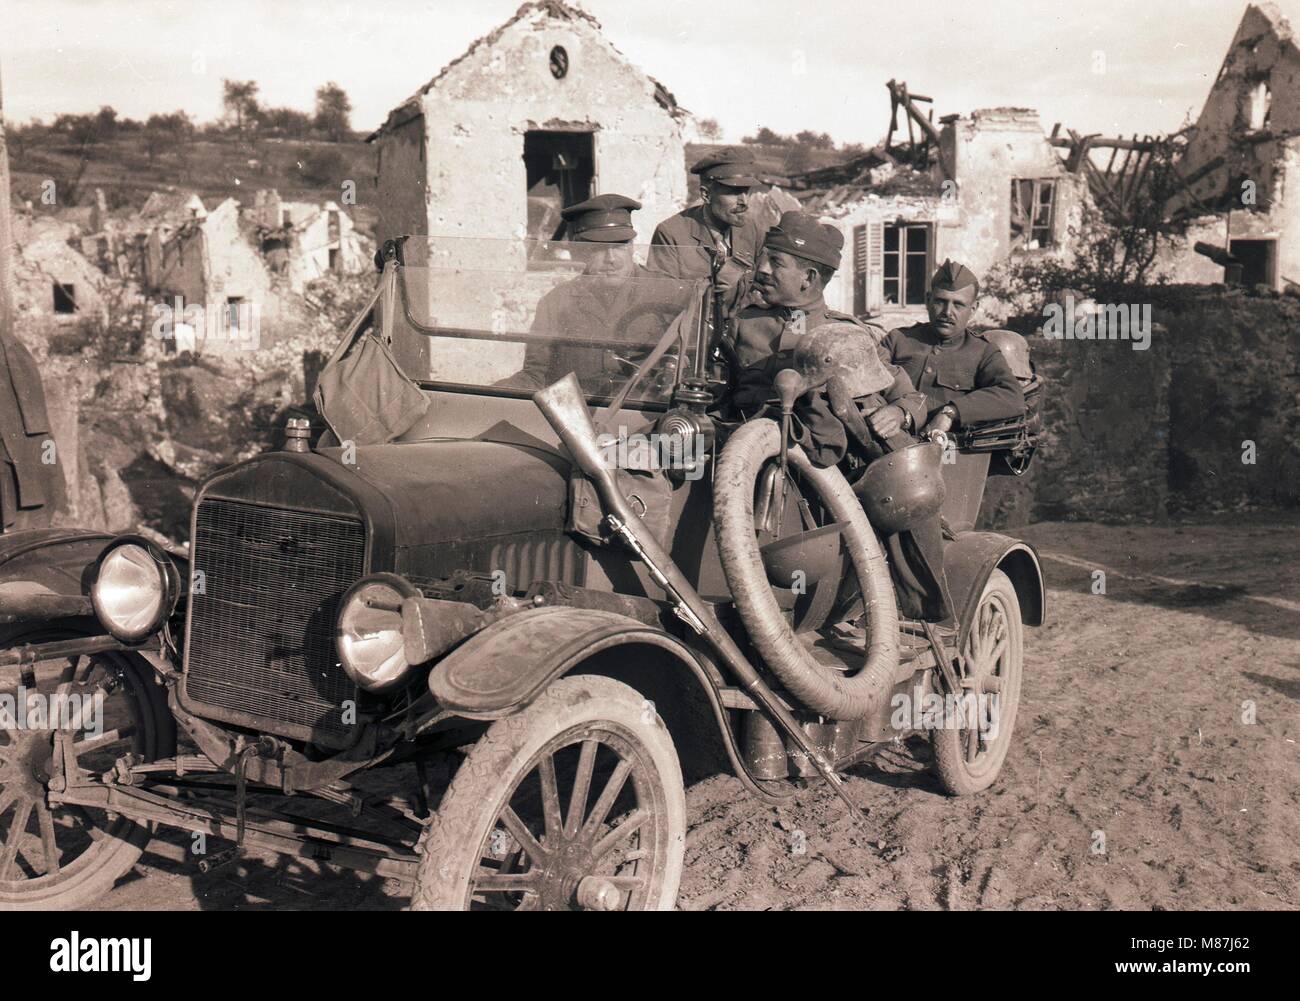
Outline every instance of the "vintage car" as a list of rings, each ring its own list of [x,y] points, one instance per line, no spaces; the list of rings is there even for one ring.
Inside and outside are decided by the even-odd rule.
[[[70,540],[64,577],[82,582],[63,606],[48,597],[9,617],[0,673],[0,817],[0,909],[83,907],[112,888],[160,827],[176,828],[197,869],[236,863],[244,848],[274,849],[407,882],[416,909],[661,909],[673,907],[683,869],[687,781],[729,768],[747,794],[777,804],[820,777],[839,797],[824,802],[870,824],[841,773],[909,734],[930,739],[938,778],[952,794],[976,793],[993,783],[1010,747],[1022,677],[1023,625],[1043,622],[1044,584],[1034,550],[1011,537],[973,530],[991,454],[1024,447],[1023,427],[1007,426],[969,447],[922,441],[890,456],[893,502],[944,507],[947,577],[956,617],[940,624],[902,618],[878,533],[839,468],[818,469],[786,435],[793,398],[808,387],[808,372],[781,373],[781,405],[744,424],[725,420],[728,350],[708,282],[677,282],[579,246],[540,262],[521,242],[411,238],[386,245],[379,288],[321,376],[319,428],[289,420],[283,447],[212,475],[195,494],[188,553],[170,552],[139,536]],[[940,714],[944,701],[992,700],[997,713]]]

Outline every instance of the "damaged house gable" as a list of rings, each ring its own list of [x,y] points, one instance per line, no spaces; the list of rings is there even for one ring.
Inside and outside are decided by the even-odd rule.
[[[559,209],[597,194],[615,192],[639,199],[645,207],[634,216],[640,242],[647,242],[657,222],[681,208],[686,195],[682,124],[685,113],[663,86],[631,64],[602,34],[599,23],[589,14],[553,0],[522,5],[514,17],[478,41],[393,112],[370,140],[377,144],[378,238],[382,240],[407,233],[448,237],[550,240],[562,231]]]
[[[805,208],[837,226],[846,239],[842,267],[826,291],[831,307],[860,316],[875,315],[894,325],[924,319],[924,301],[931,274],[946,257],[962,262],[983,278],[995,264],[1012,257],[1067,254],[1069,234],[1078,225],[1087,195],[1085,180],[1070,173],[1043,130],[1036,111],[997,107],[943,118],[936,157],[926,170],[913,167],[902,152],[881,146],[841,166],[810,172],[791,180]]]
[[[1224,281],[1224,267],[1230,263],[1242,283],[1280,289],[1287,281],[1300,282],[1300,228],[1293,224],[1285,201],[1289,192],[1300,190],[1300,54],[1289,23],[1274,4],[1248,5],[1189,139],[1178,169],[1193,182],[1167,205],[1171,215],[1202,216],[1190,233],[1192,241],[1201,241],[1213,256],[1199,260],[1199,268],[1184,268],[1178,275],[1183,280]]]

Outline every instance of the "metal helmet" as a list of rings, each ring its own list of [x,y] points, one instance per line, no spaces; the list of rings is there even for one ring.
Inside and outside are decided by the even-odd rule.
[[[941,468],[942,449],[936,442],[919,442],[874,460],[853,486],[871,522],[878,530],[889,533],[907,530],[939,512],[943,504],[945,492]]]
[[[982,337],[1000,350],[1018,381],[1030,381],[1036,376],[1031,362],[1028,343],[1023,336],[1013,331],[1004,329],[997,329],[984,332]]]
[[[800,338],[794,350],[794,365],[806,381],[808,388],[817,388],[838,375],[852,398],[856,398],[887,389],[896,377],[886,368],[879,355],[876,341],[868,331],[851,323],[837,322],[820,326]]]

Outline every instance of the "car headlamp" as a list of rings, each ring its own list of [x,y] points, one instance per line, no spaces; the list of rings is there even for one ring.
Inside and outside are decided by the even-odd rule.
[[[360,580],[346,592],[339,606],[336,630],[337,648],[340,662],[345,672],[358,686],[367,691],[381,693],[398,688],[407,681],[414,669],[405,657],[402,616],[402,603],[406,598],[419,596],[419,592],[402,577],[392,574],[377,574]]]
[[[141,537],[129,536],[116,540],[101,555],[91,592],[92,604],[99,621],[114,638],[127,643],[140,642],[159,629],[174,612],[180,593],[179,571],[173,559],[157,545]]]

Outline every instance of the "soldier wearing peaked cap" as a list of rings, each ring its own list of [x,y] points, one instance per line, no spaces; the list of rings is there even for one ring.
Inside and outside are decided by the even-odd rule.
[[[682,279],[709,278],[712,256],[720,255],[724,262],[719,277],[727,292],[728,309],[742,302],[748,290],[764,235],[762,226],[750,209],[750,190],[760,184],[752,151],[744,147],[727,147],[705,156],[690,169],[700,178],[701,204],[692,206],[660,223],[653,234],[648,264],[651,269]]]
[[[934,273],[926,300],[930,321],[891,331],[881,344],[882,359],[905,369],[916,388],[925,394],[928,412],[927,429],[946,431],[955,426],[1018,417],[1026,411],[1024,395],[1002,352],[994,344],[967,330],[978,295],[978,279],[967,267],[947,260]]]
[[[797,210],[783,214],[778,225],[767,232],[754,284],[765,305],[746,306],[733,319],[736,353],[744,368],[738,375],[731,405],[744,415],[759,411],[772,397],[772,379],[779,370],[788,366],[800,338],[829,323],[849,323],[863,329],[879,342],[885,331],[828,308],[824,298],[825,288],[839,266],[844,240],[839,230]],[[904,378],[896,378],[896,385],[885,394],[889,404],[876,419],[886,435],[925,419],[924,401]]]
[[[538,389],[574,370],[587,392],[610,393],[629,375],[628,361],[619,362],[613,342],[626,342],[629,350],[658,340],[669,318],[687,305],[688,285],[668,280],[636,263],[633,252],[634,230],[631,213],[641,208],[639,201],[617,194],[603,194],[562,210],[573,257],[583,263],[583,275],[552,288],[539,302],[530,331],[538,337],[526,348],[523,370],[505,383],[514,388]],[[635,311],[641,318],[626,325],[622,319]],[[602,342],[588,346],[571,342],[586,339]],[[659,305],[659,311],[644,312],[641,307]]]

